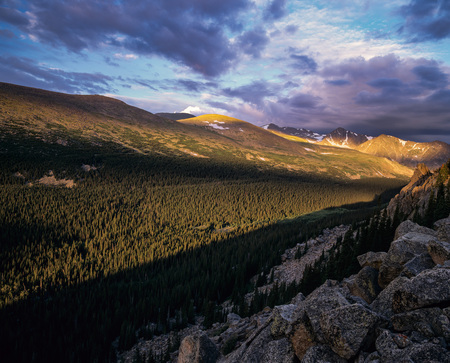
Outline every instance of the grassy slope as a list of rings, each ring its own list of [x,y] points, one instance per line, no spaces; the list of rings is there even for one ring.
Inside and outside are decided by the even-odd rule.
[[[88,141],[97,145],[112,143],[119,145],[131,152],[146,153],[157,153],[168,156],[182,156],[207,158],[234,163],[251,164],[263,169],[280,169],[348,179],[383,176],[405,178],[410,176],[411,170],[382,158],[364,155],[353,150],[339,150],[288,140],[273,133],[243,121],[220,115],[208,115],[182,120],[178,122],[157,116],[114,99],[101,96],[75,96],[0,83],[0,127],[4,135],[17,132],[49,142],[70,146],[77,142]]]

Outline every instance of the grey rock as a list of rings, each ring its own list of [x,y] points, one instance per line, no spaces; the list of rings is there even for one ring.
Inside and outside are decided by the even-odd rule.
[[[370,306],[371,309],[379,314],[385,316],[383,317],[389,318],[394,315],[392,308],[393,295],[400,287],[409,282],[408,278],[400,276],[394,280],[383,290],[381,292],[373,302]]]
[[[316,337],[310,321],[305,311],[304,310],[302,315],[296,322],[289,337],[295,353],[296,357],[301,360],[309,349],[317,344]]]
[[[371,353],[365,358],[364,363],[379,363],[381,358],[380,354],[376,351]]]
[[[308,349],[306,353],[300,363],[346,363],[347,361],[341,357],[331,350],[331,348],[326,345],[317,345]]]
[[[241,317],[237,314],[233,313],[229,313],[227,316],[227,323],[231,325],[233,325],[237,323],[241,320]]]
[[[278,337],[284,336],[288,334],[294,321],[294,313],[297,305],[291,304],[286,305],[275,306],[272,313],[271,333],[273,337],[277,338]]]
[[[450,363],[450,352],[439,344],[429,343],[422,344],[414,344],[409,347],[404,350],[406,350],[405,355],[414,362],[440,363]]]
[[[392,242],[386,257],[379,270],[379,275],[378,280],[380,287],[384,288],[400,274],[405,264],[416,256],[427,252],[427,246],[430,241],[436,239],[435,237],[425,234],[410,232],[402,236],[398,239]]]
[[[375,339],[375,328],[382,320],[380,316],[358,304],[354,304],[340,307],[330,311],[324,311],[320,321],[322,330],[326,340],[334,352],[345,359],[349,359],[356,356],[360,350],[366,348],[372,344]]]
[[[253,335],[243,344],[236,350],[220,360],[220,362],[225,362],[236,363],[234,362],[251,363],[262,362],[267,363],[271,362],[276,363],[293,363],[295,359],[294,352],[290,343],[286,337],[278,340],[273,340],[270,331],[270,326],[267,325]]]
[[[209,338],[206,334],[201,332],[197,334],[186,336],[181,343],[177,363],[215,363],[219,359],[220,355],[219,351],[215,345]]]
[[[399,332],[412,331],[417,331],[426,337],[434,337],[443,336],[448,342],[450,339],[450,323],[449,319],[440,308],[435,307],[433,308],[425,308],[394,315],[391,319],[392,324],[394,329]]]
[[[391,355],[395,355],[401,352],[401,351],[397,344],[395,343],[394,338],[394,334],[387,330],[382,330],[380,334],[378,336],[375,343],[375,346],[378,353],[381,357],[388,357]]]
[[[433,226],[435,228],[439,240],[447,242],[450,242],[450,215],[448,218],[442,219],[435,222]]]
[[[450,269],[442,268],[434,268],[434,269],[424,271],[399,287],[394,293],[392,299],[392,308],[395,313],[399,313],[412,310],[437,304],[446,303],[450,302]]]
[[[305,297],[301,292],[298,294],[293,298],[292,299],[290,303],[295,305],[299,305],[301,302],[305,300]]]
[[[430,241],[427,248],[428,248],[428,252],[435,264],[443,264],[448,260],[450,260],[450,244],[449,242],[441,241]]]
[[[435,263],[431,257],[428,253],[424,253],[415,257],[406,263],[401,273],[401,275],[409,278],[413,277],[417,275],[421,272],[428,269],[432,269],[435,265]]]
[[[358,262],[362,268],[367,266],[372,267],[376,269],[379,269],[385,258],[386,258],[387,254],[386,252],[374,252],[370,251],[366,253],[357,257]]]
[[[381,289],[378,283],[378,270],[372,267],[366,266],[359,271],[353,278],[348,280],[344,280],[343,284],[347,286],[351,294],[359,297],[369,304],[374,300],[381,291]]]
[[[406,220],[400,224],[395,231],[394,240],[396,240],[405,235],[412,232],[431,235],[432,236],[437,236],[436,232],[432,229],[422,226],[419,225],[415,223],[410,220]]]
[[[306,321],[311,327],[317,341],[323,343],[324,341],[320,322],[320,318],[323,311],[326,311],[350,304],[346,298],[343,290],[335,280],[327,280],[320,287],[316,289],[302,302],[298,306],[294,317],[292,318],[296,321],[301,321],[302,325]],[[295,347],[295,342],[292,342]]]

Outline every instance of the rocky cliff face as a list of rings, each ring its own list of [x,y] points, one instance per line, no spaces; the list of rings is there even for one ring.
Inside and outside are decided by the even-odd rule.
[[[423,164],[419,164],[415,170],[410,182],[391,200],[387,208],[388,215],[392,217],[396,210],[409,218],[412,218],[414,213],[419,213],[421,216],[428,204],[432,192],[436,196],[437,186],[438,182],[442,182],[444,185],[448,185],[450,178],[449,171],[449,161],[433,172],[430,171],[427,166]]]
[[[358,273],[340,282],[328,280],[305,298],[302,294],[297,295],[290,304],[268,308],[249,318],[242,319],[235,314],[229,314],[227,323],[215,325],[213,329],[185,337],[181,343],[178,356],[172,358],[179,362],[354,362],[362,363],[377,362],[450,362],[450,217],[435,223],[434,229],[422,227],[410,221],[405,221],[398,227],[395,240],[386,254],[369,252],[357,258],[362,268]]]

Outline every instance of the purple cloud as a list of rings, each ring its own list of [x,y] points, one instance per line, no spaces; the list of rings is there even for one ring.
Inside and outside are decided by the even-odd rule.
[[[263,101],[266,97],[272,96],[276,94],[276,90],[268,83],[263,81],[255,81],[253,83],[235,88],[226,88],[221,91],[226,96],[239,98],[245,102],[248,102],[254,105],[261,105]]]
[[[412,0],[409,4],[401,7],[399,13],[405,18],[405,22],[400,29],[400,33],[404,33],[409,37],[409,41],[414,42],[419,42],[442,39],[450,37],[450,2],[446,0]]]
[[[226,36],[224,28],[239,29],[239,14],[250,5],[249,0],[230,0],[225,2],[221,0],[156,0],[149,2],[135,1],[80,0],[75,2],[68,0],[44,0],[40,1],[32,1],[27,12],[20,12],[11,8],[1,8],[0,19],[17,27],[23,32],[31,34],[42,42],[57,47],[63,46],[76,53],[89,48],[95,49],[106,44],[122,47],[142,55],[157,54],[176,62],[181,63],[206,76],[216,76],[225,72],[230,68],[237,57],[237,51]],[[261,41],[253,40],[259,45]]]
[[[239,36],[237,41],[239,49],[245,53],[245,54],[253,56],[255,58],[259,58],[261,53],[269,42],[269,39],[265,31],[261,27],[256,29],[245,32],[240,36]]]
[[[51,89],[57,91],[71,93],[89,93],[94,94],[111,92],[113,89],[111,85],[113,80],[111,77],[98,73],[68,72],[56,69],[51,69],[38,65],[32,60],[27,58],[9,57],[4,57],[0,56],[0,79],[5,82],[25,85],[38,88]]]
[[[294,62],[290,65],[297,70],[301,71],[301,73],[305,75],[315,73],[317,70],[318,66],[314,59],[305,55],[290,54],[290,58],[294,60]]]
[[[266,20],[274,20],[279,19],[285,16],[287,12],[286,11],[286,6],[287,0],[272,0],[272,1],[268,6],[266,9],[264,16],[265,21]]]
[[[339,79],[335,80],[325,80],[325,83],[335,86],[345,86],[350,84],[352,83],[347,80],[343,79]]]

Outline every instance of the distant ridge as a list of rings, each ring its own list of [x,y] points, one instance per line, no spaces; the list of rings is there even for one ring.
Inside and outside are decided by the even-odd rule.
[[[340,127],[330,133],[326,135],[320,143],[324,145],[343,147],[350,148],[354,148],[363,143],[371,139],[372,137],[362,134],[358,134],[354,132],[345,129]]]
[[[450,158],[450,145],[441,141],[437,141],[421,143],[410,141],[406,141],[393,136],[383,134],[358,146],[356,149],[362,152],[373,155],[385,157],[410,167],[414,167],[423,162],[428,168],[433,169],[438,168]]]
[[[303,128],[285,127],[281,127],[275,124],[271,123],[263,126],[264,129],[272,131],[280,132],[285,134],[302,138],[310,142],[317,142],[322,140],[326,135],[317,133],[313,131]]]
[[[167,113],[161,112],[163,113],[155,113],[155,115],[177,121],[179,120],[191,118],[195,117],[197,116],[187,113]]]

